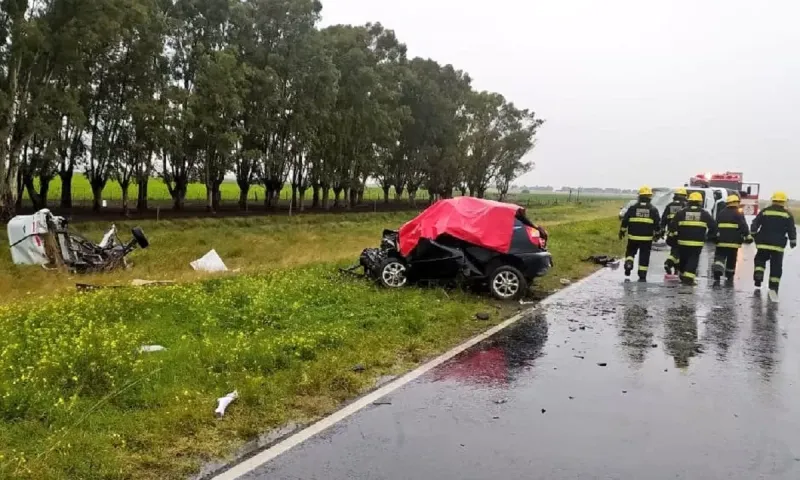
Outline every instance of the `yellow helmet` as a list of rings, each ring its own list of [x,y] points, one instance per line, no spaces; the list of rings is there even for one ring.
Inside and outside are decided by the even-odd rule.
[[[639,190],[638,194],[640,195],[638,196],[650,196],[654,195],[652,189],[648,186],[642,186]]]
[[[782,191],[779,191],[774,193],[771,199],[772,202],[780,203],[784,203],[788,201],[788,197],[786,193]]]
[[[734,194],[730,194],[726,199],[726,203],[729,204],[738,204],[740,201],[740,197]]]
[[[700,204],[703,200],[701,193],[697,192],[693,192],[689,195],[688,200],[691,202],[700,202]]]
[[[675,190],[675,195],[687,196],[687,191],[685,187],[680,187]]]

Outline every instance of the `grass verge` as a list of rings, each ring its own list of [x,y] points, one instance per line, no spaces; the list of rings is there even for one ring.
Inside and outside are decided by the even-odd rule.
[[[328,224],[317,233],[331,241],[293,246],[301,252],[329,244],[329,263],[307,266],[279,265],[271,271],[156,288],[107,289],[87,294],[55,296],[0,305],[0,359],[4,367],[0,373],[0,478],[164,479],[184,478],[206,461],[224,455],[257,434],[290,421],[308,421],[335,410],[340,403],[369,389],[380,375],[399,373],[500,321],[514,305],[499,309],[489,298],[438,289],[409,288],[397,291],[378,290],[371,282],[335,276],[335,262],[352,256],[340,242],[354,233],[353,228]],[[563,277],[578,279],[596,267],[580,261],[592,253],[618,254],[622,244],[616,240],[616,218],[555,224],[550,228],[555,267],[541,288],[553,289]],[[215,399],[236,388],[241,395],[223,419],[214,419]],[[184,263],[178,247],[155,259],[165,268]],[[305,239],[315,227],[283,225],[286,231]],[[373,243],[376,224],[365,223],[357,229]],[[159,344],[167,351],[139,354],[140,345]],[[493,313],[488,323],[473,319],[478,310]],[[248,262],[250,248],[240,246],[242,263]],[[328,233],[346,229],[346,235],[328,237]],[[354,365],[363,365],[364,371],[354,372]]]
[[[363,248],[377,245],[383,228],[395,228],[414,216],[414,212],[396,213],[364,213],[282,217],[199,219],[139,222],[151,241],[151,248],[134,252],[130,258],[134,265],[131,270],[106,274],[77,276],[47,271],[40,268],[12,265],[6,236],[0,238],[0,303],[39,296],[74,292],[76,282],[104,285],[129,283],[133,279],[192,281],[208,278],[191,270],[189,264],[214,247],[230,270],[239,269],[244,273],[262,273],[269,270],[291,268],[315,263],[355,261]],[[615,215],[617,208],[616,202],[594,202],[590,204],[563,204],[529,211],[531,218],[549,228],[563,222]],[[110,223],[88,223],[77,225],[75,230],[98,242]],[[124,242],[126,233],[136,224],[122,222],[117,224]]]

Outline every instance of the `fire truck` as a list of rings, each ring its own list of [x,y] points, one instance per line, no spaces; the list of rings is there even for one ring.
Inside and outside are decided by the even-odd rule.
[[[712,187],[723,188],[731,192],[740,195],[742,211],[745,215],[757,215],[759,211],[759,203],[760,183],[746,183],[742,181],[744,177],[742,172],[735,172],[715,173],[709,172],[696,175],[690,179],[688,187],[693,187],[708,188]]]

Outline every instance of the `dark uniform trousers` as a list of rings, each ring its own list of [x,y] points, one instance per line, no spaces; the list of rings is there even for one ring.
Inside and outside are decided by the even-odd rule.
[[[754,279],[756,286],[760,286],[764,279],[767,263],[769,262],[770,266],[769,289],[778,292],[782,274],[782,268],[784,252],[770,249],[759,248],[755,257],[755,264]]]
[[[699,262],[703,247],[689,246],[679,246],[678,248],[679,262],[678,267],[681,279],[684,283],[693,284],[696,279]]]
[[[640,278],[646,278],[649,267],[651,253],[652,243],[651,241],[632,240],[628,240],[626,249],[625,262],[627,269],[629,264],[632,269],[635,257],[638,252],[639,258],[638,274]]]
[[[729,279],[734,278],[738,256],[739,248],[725,247],[716,246],[713,270],[715,279],[720,279],[724,275]]]

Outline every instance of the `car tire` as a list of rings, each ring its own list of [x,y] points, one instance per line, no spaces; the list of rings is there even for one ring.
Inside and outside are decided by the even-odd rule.
[[[528,283],[523,274],[517,268],[507,265],[502,265],[492,271],[489,277],[489,288],[492,295],[499,300],[518,300],[528,291]]]
[[[377,270],[377,277],[378,281],[383,287],[390,288],[400,288],[406,285],[408,281],[407,274],[407,267],[405,263],[397,258],[390,257],[383,260],[380,264]]]

